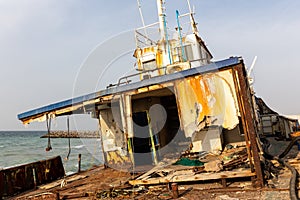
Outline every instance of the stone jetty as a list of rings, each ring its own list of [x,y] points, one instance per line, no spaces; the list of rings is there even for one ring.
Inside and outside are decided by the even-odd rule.
[[[59,130],[57,131],[51,131],[50,133],[50,137],[53,138],[100,138],[100,132],[98,131],[93,131],[87,130],[89,131],[75,131],[73,130],[68,132],[68,131]],[[49,136],[49,134],[44,134],[46,135],[41,136],[41,138],[48,138]]]

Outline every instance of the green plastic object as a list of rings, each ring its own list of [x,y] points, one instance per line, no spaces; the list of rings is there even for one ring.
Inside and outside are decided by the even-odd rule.
[[[192,160],[188,158],[182,158],[175,163],[173,164],[176,165],[191,166],[203,166],[204,164],[204,163],[198,160]]]

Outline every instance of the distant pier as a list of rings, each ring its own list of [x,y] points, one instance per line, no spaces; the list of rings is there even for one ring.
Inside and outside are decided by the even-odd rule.
[[[100,134],[99,131],[70,131],[68,134],[68,131],[51,131],[50,133],[50,137],[53,138],[100,138]],[[41,138],[48,138],[49,136],[49,134],[44,134],[46,135],[41,136]]]

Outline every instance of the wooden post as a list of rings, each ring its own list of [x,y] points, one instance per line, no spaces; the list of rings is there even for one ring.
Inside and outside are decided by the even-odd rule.
[[[179,197],[178,187],[177,183],[173,183],[171,184],[172,192],[172,197],[176,199],[177,198]]]
[[[225,178],[221,178],[221,183],[224,189],[225,188],[227,187],[227,182]]]
[[[256,182],[255,186],[261,188],[264,184],[264,180],[260,159],[259,149],[257,145],[257,136],[255,126],[254,113],[254,109],[252,103],[251,97],[250,95],[251,93],[247,79],[247,75],[245,70],[244,65],[240,64],[234,69],[233,73],[237,80],[239,84],[239,88],[238,89],[240,92],[240,99],[242,103],[242,110],[241,110],[243,117],[243,125],[245,129],[245,136],[249,137],[251,157],[250,158],[251,163],[253,162],[255,172],[256,176]]]
[[[81,154],[79,154],[78,157],[78,173],[82,172],[81,171]]]

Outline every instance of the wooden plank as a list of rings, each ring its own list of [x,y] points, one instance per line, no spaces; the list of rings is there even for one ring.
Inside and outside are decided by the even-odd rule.
[[[157,178],[153,178],[146,180],[134,180],[128,182],[132,185],[146,185],[163,184],[171,182],[185,182],[198,181],[213,180],[227,178],[225,179],[231,178],[235,178],[248,177],[255,176],[255,173],[252,173],[249,168],[241,171],[227,171],[216,173],[203,173],[197,174],[190,172],[185,174],[181,173],[175,172],[165,177]]]
[[[175,165],[171,165],[177,161],[177,159],[174,159],[170,160],[165,163],[160,163],[156,166],[144,174],[138,177],[137,180],[141,180],[146,178],[153,173],[159,171],[164,171],[168,172],[173,170],[173,169],[168,171],[168,169],[173,168],[171,167]]]
[[[56,187],[63,184],[61,183],[65,180],[66,181],[65,185],[66,184],[82,179],[83,179],[89,176],[81,175],[74,175],[66,179],[63,179],[59,180],[49,184],[44,185],[39,187],[39,189],[46,189],[44,190],[50,189]]]

